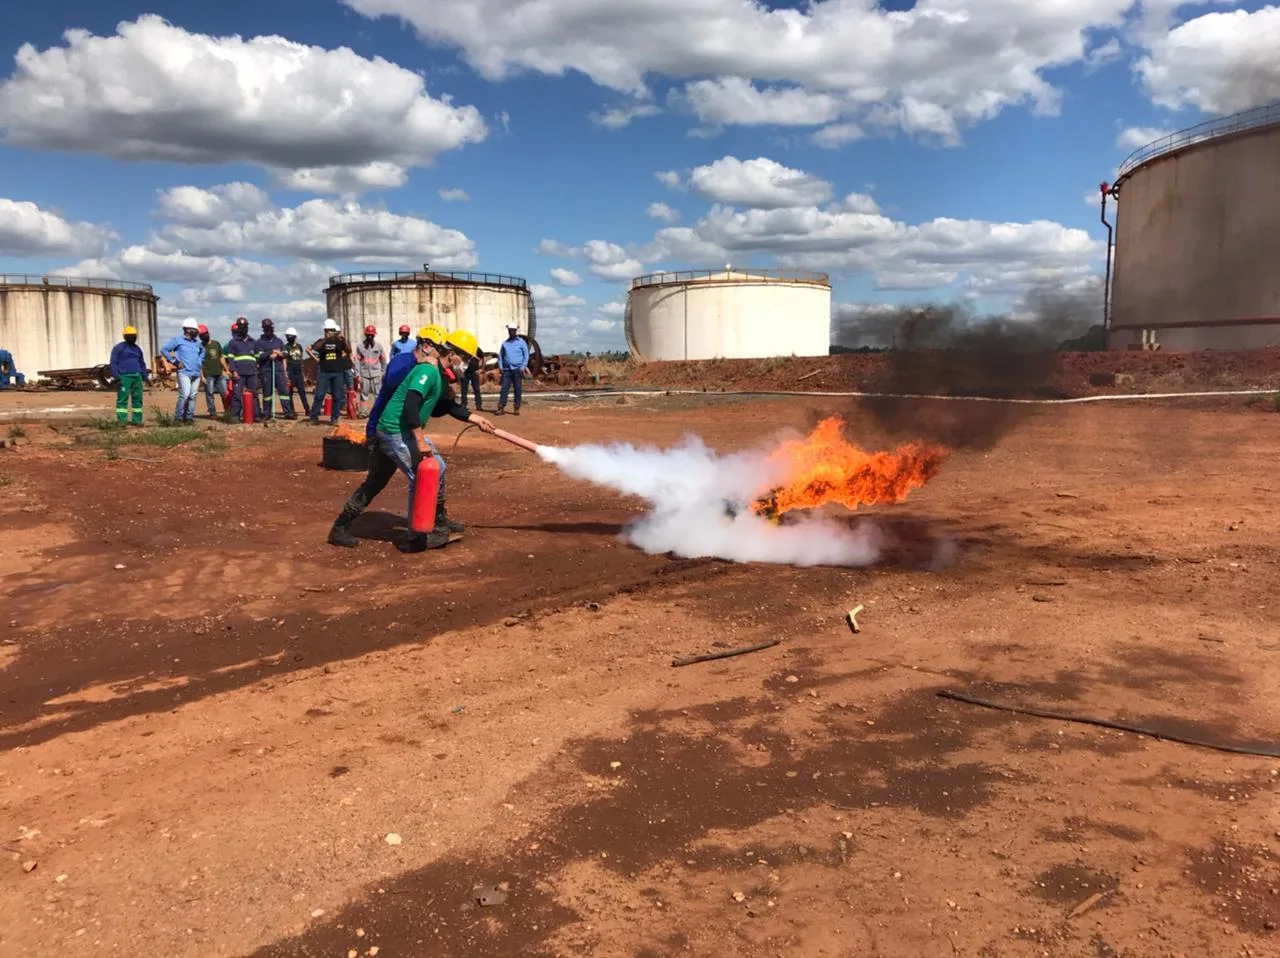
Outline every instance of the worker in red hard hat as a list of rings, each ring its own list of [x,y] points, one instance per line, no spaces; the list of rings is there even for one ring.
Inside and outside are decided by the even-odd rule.
[[[387,350],[376,338],[376,327],[368,324],[364,329],[364,339],[356,346],[354,359],[358,368],[360,416],[366,416],[381,388],[388,362]]]
[[[410,326],[402,324],[398,329],[398,336],[400,337],[392,342],[390,350],[390,359],[394,359],[397,356],[406,353],[413,353],[416,347],[416,339],[411,337],[412,331]]]
[[[208,327],[201,323],[198,327],[198,337],[206,349],[201,371],[201,387],[205,397],[207,412],[210,419],[217,418],[214,395],[222,398],[225,416],[230,414],[226,397],[227,393],[228,373],[222,344],[211,337]]]

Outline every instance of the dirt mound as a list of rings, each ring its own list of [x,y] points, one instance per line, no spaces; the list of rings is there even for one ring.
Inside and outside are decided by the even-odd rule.
[[[1280,387],[1280,348],[1248,351],[1207,351],[1184,353],[1142,352],[1102,352],[1056,353],[1044,365],[1047,374],[1038,382],[1028,382],[1024,377],[1013,383],[982,383],[963,376],[938,385],[939,393],[1003,396],[1011,398],[1064,398],[1124,392],[1220,390]],[[698,388],[736,390],[890,391],[895,379],[893,353],[875,353],[809,357],[647,363],[634,368],[627,385],[673,388]],[[920,364],[937,364],[954,369],[964,363],[964,354],[919,352]]]

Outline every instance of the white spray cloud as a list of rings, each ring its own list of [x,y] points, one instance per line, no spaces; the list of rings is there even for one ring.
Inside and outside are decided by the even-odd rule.
[[[750,451],[718,456],[696,437],[690,437],[668,450],[619,444],[566,447],[538,446],[538,455],[568,476],[646,499],[652,510],[626,530],[625,539],[647,553],[803,566],[864,566],[874,563],[881,556],[881,533],[873,523],[863,523],[855,529],[815,514],[779,526],[740,507],[732,514],[725,508],[728,502],[742,506],[785,481],[784,466],[770,461],[766,451]]]

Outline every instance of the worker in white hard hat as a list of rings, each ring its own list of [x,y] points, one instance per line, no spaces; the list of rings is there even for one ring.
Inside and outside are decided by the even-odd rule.
[[[331,396],[331,408],[330,413],[331,425],[337,425],[345,398],[346,370],[351,367],[351,348],[341,333],[339,326],[331,317],[323,322],[324,335],[307,349],[318,365],[316,389],[309,418],[312,424],[317,424],[325,396]]]
[[[297,341],[298,333],[296,328],[290,327],[285,332],[285,347],[283,351],[290,395],[296,391],[300,400],[304,415],[310,416],[310,406],[308,402],[303,364],[307,356],[305,348]]]
[[[160,351],[161,356],[175,370],[178,387],[178,396],[173,417],[176,422],[194,423],[195,395],[202,375],[205,347],[199,340],[199,323],[192,317],[182,322],[182,333],[166,342]]]

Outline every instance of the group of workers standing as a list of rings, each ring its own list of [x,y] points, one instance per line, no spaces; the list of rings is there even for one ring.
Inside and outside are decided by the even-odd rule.
[[[322,338],[306,347],[299,342],[296,328],[287,328],[283,341],[276,333],[273,320],[263,318],[260,337],[250,338],[248,318],[242,316],[233,321],[231,338],[224,344],[213,339],[207,326],[189,318],[182,323],[182,332],[161,346],[160,355],[175,373],[178,392],[173,419],[180,423],[194,422],[197,392],[204,394],[208,416],[217,417],[216,400],[222,401],[224,413],[233,421],[244,419],[244,404],[251,403],[254,421],[271,415],[277,396],[283,418],[296,420],[295,393],[308,420],[317,425],[329,397],[329,422],[336,425],[348,394],[357,389],[358,415],[368,416],[391,363],[399,356],[413,354],[418,347],[408,325],[399,326],[399,336],[387,349],[377,339],[375,326],[365,326],[363,339],[352,348],[333,319],[325,319]],[[134,327],[126,327],[110,358],[111,373],[117,382],[117,421],[142,424],[142,386],[152,378]],[[509,389],[514,384],[514,411],[518,416],[521,403],[521,378],[528,373],[529,349],[515,327],[508,327],[508,339],[502,343],[498,356],[502,379],[498,413],[504,413]],[[483,410],[479,374],[485,356],[477,347],[457,371],[463,406],[472,392],[477,410]],[[314,397],[308,401],[303,365],[308,356],[318,363]]]
[[[251,403],[255,418],[260,418],[278,395],[284,418],[297,419],[292,394],[297,391],[305,412],[309,412],[302,366],[308,352],[297,340],[297,330],[289,327],[283,340],[276,334],[273,319],[262,319],[260,338],[250,339],[248,319],[239,316],[231,326],[232,337],[224,344],[213,339],[207,326],[189,318],[182,323],[182,332],[160,347],[160,357],[174,370],[178,393],[173,419],[180,423],[194,422],[197,392],[204,394],[208,416],[217,416],[216,399],[233,421],[242,418],[243,404]],[[110,359],[111,374],[117,381],[116,417],[119,422],[142,423],[143,384],[153,376],[141,348],[137,344],[138,330],[130,325],[123,330],[123,340],[113,348]]]

